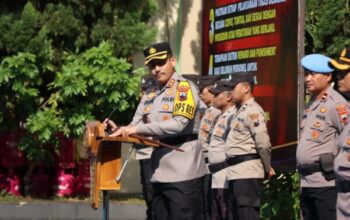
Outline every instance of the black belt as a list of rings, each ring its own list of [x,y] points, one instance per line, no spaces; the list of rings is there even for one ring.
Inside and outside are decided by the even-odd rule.
[[[186,135],[183,135],[174,137],[160,138],[159,141],[166,144],[173,145],[177,145],[182,144],[186,142],[192,141],[198,139],[198,135],[196,134],[190,134]]]
[[[305,176],[310,175],[316,172],[321,172],[321,168],[319,162],[309,165],[303,166],[297,166],[297,168],[299,172],[302,176]]]
[[[244,155],[239,155],[229,158],[222,162],[214,164],[210,164],[209,167],[210,172],[213,173],[217,172],[230,166],[233,166],[246,161],[258,159],[260,158],[258,154],[248,154]]]
[[[338,192],[342,193],[346,193],[350,192],[350,180],[337,180],[336,183],[336,185]]]

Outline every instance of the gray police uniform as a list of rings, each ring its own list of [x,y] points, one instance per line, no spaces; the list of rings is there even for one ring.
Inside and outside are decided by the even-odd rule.
[[[215,121],[221,113],[221,111],[213,106],[209,106],[206,110],[201,120],[199,128],[198,138],[200,141],[201,146],[203,151],[204,157],[207,158],[208,156],[208,148],[210,140],[210,134],[209,136],[210,131],[214,126],[215,125]]]
[[[186,94],[183,90],[187,91],[187,100],[189,101],[190,97],[188,97],[192,92],[194,108],[199,106],[199,99],[198,92],[195,86],[190,82],[191,88],[181,88],[181,83],[189,82],[175,72],[168,82],[162,89],[158,91],[152,105],[145,105],[144,111],[149,121],[149,124],[140,124],[136,126],[137,133],[148,135],[153,135],[159,137],[161,142],[173,145],[183,150],[185,152],[180,152],[161,147],[154,150],[151,157],[153,172],[152,180],[155,192],[153,199],[153,207],[156,217],[160,219],[175,218],[184,219],[204,218],[203,207],[203,177],[206,172],[206,168],[203,156],[197,136],[198,135],[193,133],[195,121],[188,118],[182,115],[187,113],[193,115],[195,119],[196,110],[188,105],[178,104],[177,100],[182,98],[186,99]]]
[[[134,144],[134,146],[136,149],[136,155],[135,160],[139,160],[140,170],[140,175],[142,187],[143,196],[147,206],[146,215],[147,213],[147,219],[152,219],[153,214],[152,207],[153,189],[151,179],[153,172],[151,166],[151,162],[150,158],[153,151],[153,147],[145,147],[144,145]],[[147,117],[144,113],[145,106],[152,105],[154,97],[156,96],[156,92],[153,86],[150,88],[146,89],[136,110],[132,120],[129,125],[133,126],[144,123],[148,123]]]
[[[259,219],[260,198],[262,190],[262,181],[266,173],[268,173],[270,168],[271,146],[267,129],[264,111],[259,104],[255,102],[254,98],[252,97],[239,107],[235,116],[231,124],[231,128],[226,141],[226,150],[227,162],[229,165],[227,172],[227,178],[229,181],[229,188],[230,202],[233,209],[232,211],[235,216],[239,216],[239,219]]]
[[[344,119],[348,118],[348,114],[342,110],[346,105],[345,99],[330,86],[320,99],[312,98],[306,106],[300,128],[300,137],[297,149],[296,156],[298,169],[301,176],[301,206],[303,213],[304,219],[313,219],[314,212],[309,210],[315,210],[316,205],[316,212],[324,219],[335,219],[335,209],[336,195],[333,167],[333,155],[336,155],[337,151],[336,144],[337,146],[338,137],[344,126]],[[321,167],[326,167],[322,164],[328,165],[326,169],[321,170]],[[324,160],[319,158],[325,158],[328,157],[328,160]]]
[[[338,146],[339,148],[339,152],[335,159],[334,164],[337,181],[338,194],[337,195],[337,220],[341,220],[350,219],[350,123],[347,123],[342,132],[339,138],[339,142]]]
[[[233,106],[226,111],[218,117],[217,121],[213,129],[212,129],[210,141],[208,148],[208,160],[210,165],[220,163],[226,160],[225,148],[225,144],[228,133],[228,129],[230,129],[229,121],[233,117],[237,110],[235,106]],[[228,188],[227,179],[226,181],[227,172],[227,168],[216,172],[212,174],[212,183],[211,188]]]

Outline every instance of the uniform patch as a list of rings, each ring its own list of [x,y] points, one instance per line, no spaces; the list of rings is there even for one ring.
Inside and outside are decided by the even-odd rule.
[[[314,127],[319,128],[320,128],[321,124],[321,123],[317,121],[314,123]]]
[[[163,115],[162,118],[163,121],[166,121],[170,119],[170,116],[168,115]]]
[[[321,113],[325,113],[327,110],[327,108],[325,107],[321,107],[320,110]]]
[[[259,125],[259,114],[257,113],[252,113],[254,114],[250,114],[249,117],[252,122],[253,122],[253,126],[256,127],[260,126]]]
[[[347,107],[345,104],[341,104],[341,105],[336,106],[336,110],[339,116],[340,120],[342,123],[346,123],[348,119],[348,115],[349,115]]]
[[[163,110],[169,110],[169,105],[168,104],[164,104],[163,106]]]
[[[193,119],[193,118],[195,114],[195,110],[196,108],[194,99],[192,93],[191,87],[189,82],[185,81],[180,81],[177,87],[176,94],[176,98],[174,103],[173,114],[175,116],[180,115],[178,116],[183,116],[189,119]]]
[[[318,138],[319,136],[319,132],[317,131],[312,131],[311,133],[311,137],[314,139]]]
[[[234,129],[240,129],[241,128],[241,124],[240,123],[236,123],[234,127],[236,128]]]
[[[218,129],[215,131],[215,135],[221,137],[223,135],[223,131],[221,129]]]

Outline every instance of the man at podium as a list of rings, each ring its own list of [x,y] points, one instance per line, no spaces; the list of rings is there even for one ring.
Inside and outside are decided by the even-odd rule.
[[[184,152],[175,151],[168,148],[155,148],[151,156],[151,163],[153,174],[151,180],[153,183],[153,206],[154,214],[156,219],[204,219],[203,194],[203,185],[206,168],[203,156],[197,136],[194,131],[195,120],[199,103],[199,98],[196,86],[191,82],[185,79],[175,71],[176,60],[172,53],[169,43],[163,42],[149,46],[144,50],[145,60],[145,64],[158,83],[156,94],[152,102],[145,103],[143,112],[148,122],[131,126],[122,127],[110,136],[126,136],[135,133],[153,137],[164,143],[175,146],[184,151]]]

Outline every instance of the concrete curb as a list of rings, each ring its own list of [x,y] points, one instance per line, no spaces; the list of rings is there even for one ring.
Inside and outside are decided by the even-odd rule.
[[[8,203],[0,203],[0,219],[17,220],[64,220],[74,219],[89,220],[93,220],[102,219],[102,203],[98,210],[93,210],[89,203],[69,202],[59,202],[37,203],[29,203],[16,203],[12,204]],[[143,204],[135,204],[113,203],[111,202],[109,206],[109,220],[140,220],[146,218],[146,206]]]

